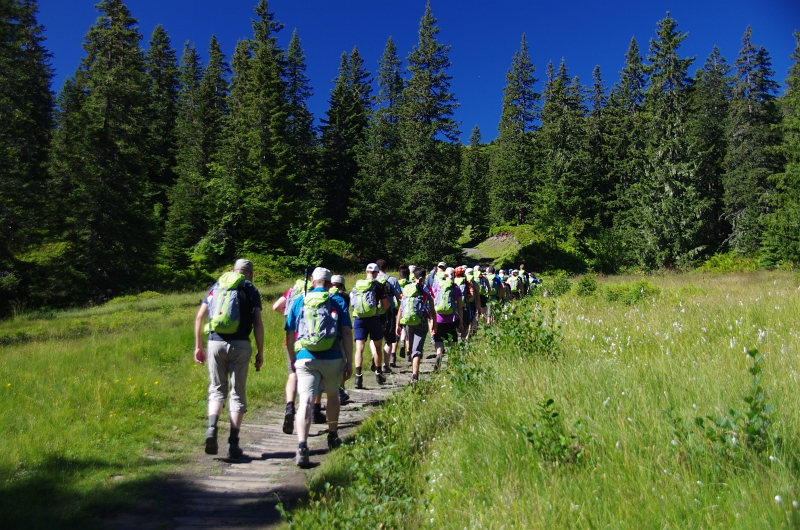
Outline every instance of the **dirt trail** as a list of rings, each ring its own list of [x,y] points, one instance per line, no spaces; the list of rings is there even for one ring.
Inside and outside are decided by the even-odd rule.
[[[202,454],[202,433],[198,432],[198,454],[182,473],[156,485],[153,492],[140,499],[134,508],[124,513],[118,513],[104,519],[102,527],[117,530],[199,530],[245,528],[275,528],[281,521],[275,506],[280,502],[289,509],[307,495],[306,483],[327,455],[326,425],[312,425],[309,441],[313,469],[301,470],[293,465],[297,443],[296,435],[286,435],[282,432],[283,408],[269,411],[249,424],[246,417],[240,433],[246,457],[235,462]],[[365,373],[363,390],[348,389],[352,400],[341,409],[339,434],[344,439],[394,392],[410,382],[410,363],[398,358],[398,368],[388,375],[386,384],[378,388],[373,374]],[[427,378],[433,368],[433,360],[422,360],[420,377]],[[224,454],[227,434],[220,432],[220,453]]]

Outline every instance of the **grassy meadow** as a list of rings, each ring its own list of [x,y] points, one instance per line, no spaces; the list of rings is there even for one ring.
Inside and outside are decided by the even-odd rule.
[[[137,297],[125,297],[91,309],[22,316],[0,322],[0,512],[6,528],[34,528],[93,527],[102,513],[130,502],[150,484],[174,470],[202,447],[206,410],[207,369],[193,362],[193,320],[203,293],[162,296],[149,292]],[[257,373],[251,369],[248,384],[248,400],[251,413],[280,401],[286,374],[281,316],[268,309],[282,291],[282,286],[260,288],[265,308],[265,366]]]
[[[529,298],[506,310],[497,326],[487,328],[466,347],[454,349],[446,368],[431,382],[403,392],[364,425],[355,441],[327,460],[312,482],[314,495],[306,508],[287,515],[289,526],[301,528],[405,528],[790,528],[800,526],[800,412],[798,377],[800,361],[800,280],[792,273],[763,271],[728,275],[694,274],[600,278],[596,291],[587,279],[559,298]],[[745,349],[756,349],[764,358],[748,356]]]

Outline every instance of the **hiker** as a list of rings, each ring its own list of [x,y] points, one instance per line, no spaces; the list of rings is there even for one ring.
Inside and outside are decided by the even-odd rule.
[[[509,295],[509,300],[518,300],[521,298],[522,288],[522,280],[519,276],[519,271],[515,269],[512,269],[510,275],[505,281]]]
[[[382,369],[383,373],[391,373],[390,367],[396,367],[396,358],[398,337],[395,333],[396,325],[397,309],[402,294],[402,290],[397,279],[387,274],[386,269],[386,260],[380,259],[376,261],[379,269],[379,273],[376,278],[379,283],[383,285],[385,290],[388,301],[388,309],[384,312],[378,311],[381,318],[381,324],[384,335],[384,363]]]
[[[331,278],[331,287],[329,291],[332,296],[338,296],[342,298],[342,302],[349,307],[349,295],[346,290],[345,281],[344,277],[341,275],[333,275]],[[340,406],[347,404],[350,400],[350,395],[346,392],[345,385],[346,379],[343,378],[339,390],[339,396]]]
[[[376,382],[379,386],[385,383],[385,378],[381,371],[382,342],[383,336],[380,317],[378,313],[378,306],[387,311],[389,305],[385,290],[376,280],[379,270],[377,263],[369,263],[366,268],[366,278],[357,281],[350,293],[350,303],[353,308],[354,322],[353,329],[356,347],[355,354],[355,379],[354,388],[363,389],[363,380],[362,369],[363,353],[367,340],[369,339],[372,352],[372,362],[375,369]]]
[[[444,273],[447,267],[446,262],[442,261],[437,264],[437,265],[426,278],[425,282],[425,286],[430,290],[432,290],[436,283],[444,278]]]
[[[440,365],[445,349],[445,342],[457,343],[459,335],[463,332],[463,321],[460,317],[463,313],[463,299],[461,291],[454,283],[454,270],[451,266],[444,270],[444,278],[436,283],[432,291],[434,298],[434,308],[436,315],[436,331],[433,336],[436,353],[436,368]]]
[[[470,318],[469,322],[465,324],[466,331],[464,339],[468,339],[478,326],[478,317],[482,310],[480,298],[480,285],[475,275],[474,268],[467,267],[465,273],[466,280],[471,284],[471,293],[466,299],[466,304],[468,304]]]
[[[295,371],[297,375],[298,399],[297,421],[298,447],[295,460],[296,466],[305,467],[309,465],[309,452],[307,441],[310,426],[311,406],[317,389],[322,387],[327,396],[328,427],[327,442],[330,450],[341,446],[341,440],[338,436],[338,421],[340,404],[338,391],[342,380],[348,379],[352,372],[352,328],[347,302],[339,295],[330,295],[331,271],[318,266],[312,273],[312,289],[294,300],[285,324],[287,350],[295,352]]]
[[[460,266],[455,269],[455,277],[454,282],[461,291],[463,300],[463,311],[460,316],[463,327],[461,334],[461,339],[464,340],[468,337],[470,327],[473,317],[472,311],[474,310],[474,287],[471,278],[471,274],[468,280],[466,273],[467,267]],[[470,307],[470,302],[472,305],[472,310]]]
[[[287,381],[285,387],[285,393],[286,405],[284,419],[282,429],[285,434],[292,435],[295,423],[296,376],[294,367],[295,359],[293,353],[286,349],[287,373]],[[296,280],[295,284],[273,303],[272,310],[283,314],[286,319],[295,299],[310,287],[310,282],[305,278],[301,278]],[[321,392],[316,396],[313,410],[312,417],[314,424],[323,424],[327,422],[326,417],[321,408]]]
[[[425,340],[428,333],[435,335],[437,328],[432,293],[424,284],[425,273],[422,268],[415,270],[414,279],[404,286],[400,306],[400,310],[397,322],[396,333],[400,336],[402,328],[405,328],[405,335],[408,340],[408,347],[407,352],[409,360],[412,364],[412,384],[419,382],[419,368],[423,353]]]
[[[409,265],[401,264],[399,268],[399,274],[398,285],[402,291],[406,285],[416,282],[413,278]],[[407,343],[407,339],[405,326],[397,326],[400,330],[400,334],[397,334],[399,347],[397,349],[398,355],[402,358],[406,358]],[[396,367],[396,363],[390,363],[390,367]]]
[[[256,348],[255,369],[259,371],[263,363],[264,328],[261,313],[262,308],[260,293],[252,283],[254,269],[251,261],[239,259],[234,263],[233,271],[222,274],[202,301],[195,319],[194,329],[195,341],[194,360],[200,364],[208,364],[210,383],[208,389],[208,421],[205,438],[205,454],[216,455],[218,451],[218,420],[230,388],[229,403],[230,427],[227,458],[239,459],[244,454],[239,444],[239,434],[243,417],[246,412],[246,382],[252,351],[250,336],[251,330],[255,336]],[[204,329],[207,340],[207,350],[203,348]],[[208,324],[203,328],[203,322],[208,316]]]
[[[493,323],[493,313],[496,309],[498,305],[503,299],[504,291],[503,283],[499,275],[495,274],[495,268],[491,266],[487,268],[486,280],[488,284],[487,309],[486,315],[487,323]]]
[[[525,265],[520,263],[519,270],[519,277],[521,278],[522,282],[521,296],[524,297],[528,295],[530,291],[530,284],[528,275],[525,269]]]
[[[479,316],[483,318],[486,322],[488,308],[489,282],[481,269],[480,265],[475,265],[473,268],[473,277],[478,285],[479,303],[478,310]]]

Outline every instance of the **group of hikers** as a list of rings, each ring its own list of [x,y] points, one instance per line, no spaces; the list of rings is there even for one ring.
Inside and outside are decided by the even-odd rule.
[[[285,345],[287,365],[286,399],[283,432],[290,435],[297,431],[298,443],[295,464],[305,468],[309,463],[308,435],[311,423],[328,424],[327,441],[329,449],[339,448],[338,423],[340,406],[350,401],[344,383],[354,376],[354,389],[364,389],[363,363],[365,348],[369,347],[376,385],[383,385],[400,358],[411,364],[412,384],[417,383],[424,346],[429,334],[435,350],[435,369],[439,367],[446,346],[470,337],[480,322],[492,324],[492,310],[500,304],[523,297],[539,286],[539,280],[522,265],[517,269],[495,271],[495,267],[467,266],[450,267],[442,261],[429,272],[413,265],[400,265],[398,279],[388,273],[385,259],[366,265],[365,274],[348,292],[344,277],[320,266],[298,281],[273,304],[272,309],[285,315]],[[253,263],[239,258],[231,271],[223,274],[204,297],[195,319],[195,362],[208,365],[209,376],[208,421],[205,438],[205,452],[214,455],[218,453],[217,426],[224,402],[229,395],[230,432],[227,457],[234,460],[243,456],[239,441],[239,432],[246,407],[245,387],[252,351],[250,333],[254,335],[257,351],[254,365],[258,372],[263,364],[264,332],[260,292],[253,286]],[[325,414],[322,410],[323,393],[327,397]]]

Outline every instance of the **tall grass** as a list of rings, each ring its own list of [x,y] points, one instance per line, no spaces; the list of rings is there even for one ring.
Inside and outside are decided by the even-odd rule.
[[[446,370],[428,384],[407,391],[369,421],[356,443],[336,452],[314,479],[314,497],[308,507],[289,516],[295,527],[321,527],[336,519],[340,528],[392,527],[481,528],[789,528],[800,525],[798,481],[800,445],[800,396],[797,391],[800,362],[800,293],[796,277],[786,273],[755,272],[723,276],[667,275],[647,279],[659,288],[640,300],[610,301],[604,296],[526,299],[502,316],[500,328],[487,328],[469,346],[453,351]],[[716,444],[695,423],[695,417],[705,418],[705,426],[750,410],[744,398],[753,393],[752,361],[744,349],[756,347],[763,356],[761,385],[764,401],[772,405],[769,445],[761,453],[740,432],[714,427],[724,441]],[[687,420],[691,447],[666,413]],[[639,278],[599,278],[600,293],[623,280],[629,285]]]
[[[5,527],[28,528],[91,527],[103,511],[131,502],[148,484],[175,470],[201,447],[206,411],[207,370],[193,362],[193,320],[202,294],[194,294],[129,298],[92,309],[23,316],[0,323],[0,509]],[[248,381],[248,398],[251,414],[277,400],[285,382],[282,318],[268,308],[281,291],[280,287],[262,288],[266,331],[265,364],[258,373],[251,369]]]

